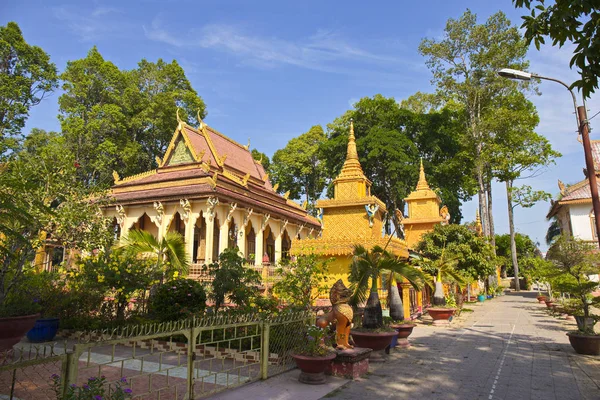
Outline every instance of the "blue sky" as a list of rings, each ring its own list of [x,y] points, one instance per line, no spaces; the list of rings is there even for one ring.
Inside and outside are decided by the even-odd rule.
[[[0,3],[0,25],[16,20],[28,42],[42,47],[62,72],[68,61],[83,58],[94,44],[103,56],[122,69],[132,69],[143,58],[153,61],[159,58],[169,61],[175,59],[182,65],[193,86],[207,104],[208,116],[205,122],[244,145],[250,137],[252,146],[269,155],[315,124],[325,125],[349,109],[356,100],[379,93],[401,100],[418,91],[432,92],[431,75],[417,49],[422,37],[440,38],[448,18],[457,18],[468,8],[477,14],[480,23],[499,10],[504,11],[514,24],[520,25],[521,10],[515,10],[510,0],[482,1],[477,0],[412,2],[304,1],[153,1],[76,1],[66,2],[14,0]],[[583,179],[584,160],[582,147],[576,140],[576,127],[569,95],[562,86],[545,81],[540,87],[542,95],[531,97],[542,119],[537,131],[546,136],[564,156],[534,180],[522,182],[557,195],[557,178],[569,184]],[[569,69],[570,47],[560,49],[547,46],[538,51],[532,46],[528,57],[531,62],[531,71],[571,82],[578,76]],[[541,202],[530,210],[516,209],[516,230],[531,236],[545,248],[544,237],[548,224],[544,218],[550,204]],[[57,100],[60,93],[55,93],[32,110],[25,131],[35,127],[51,130],[59,130]],[[495,221],[497,233],[508,233],[505,189],[501,183],[494,186]],[[475,213],[476,201],[463,205],[464,220],[473,220]],[[595,96],[587,103],[591,116],[600,110],[600,105]]]

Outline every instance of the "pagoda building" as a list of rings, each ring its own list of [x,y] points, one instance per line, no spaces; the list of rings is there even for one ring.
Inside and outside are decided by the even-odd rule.
[[[114,205],[104,210],[105,215],[113,217],[116,236],[122,239],[132,228],[145,230],[160,238],[170,231],[176,231],[184,236],[188,255],[192,264],[190,275],[199,274],[200,266],[217,260],[220,253],[227,248],[238,247],[246,259],[257,266],[267,263],[277,263],[283,258],[287,258],[293,241],[299,238],[316,237],[321,228],[320,222],[308,214],[303,207],[276,192],[278,185],[272,185],[261,163],[253,159],[249,147],[237,143],[199,120],[198,128],[187,124],[178,118],[178,124],[163,159],[156,158],[159,168],[122,179],[114,172],[114,184],[109,191]]]
[[[316,253],[323,259],[334,257],[333,261],[328,265],[329,285],[340,279],[348,286],[348,279],[354,246],[361,245],[370,250],[377,245],[402,258],[408,258],[408,251],[405,241],[398,238],[383,234],[383,216],[386,212],[386,206],[381,200],[371,194],[371,181],[365,176],[359,161],[354,133],[353,123],[351,121],[347,149],[347,155],[341,171],[334,181],[334,199],[317,200],[316,207],[321,210],[322,228],[320,238],[304,238],[293,243],[291,253],[295,255]],[[408,291],[403,296],[406,315],[410,315]]]
[[[416,188],[409,196],[404,199],[407,205],[408,211],[408,217],[405,219],[400,218],[403,227],[407,245],[409,248],[413,249],[425,233],[432,231],[435,225],[440,224],[448,224],[450,219],[450,215],[446,206],[443,206],[440,210],[441,200],[439,197],[429,186],[427,182],[422,161],[421,159],[419,178]]]

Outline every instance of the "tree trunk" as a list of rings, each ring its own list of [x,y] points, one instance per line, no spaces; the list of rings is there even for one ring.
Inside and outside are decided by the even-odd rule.
[[[370,293],[365,309],[363,320],[363,328],[375,329],[380,328],[383,324],[382,307],[378,296],[376,276],[372,278],[372,285]]]
[[[493,247],[494,255],[496,255],[495,232],[494,222],[493,218],[492,199],[492,186],[491,180],[487,182],[487,193],[488,217],[491,243]]]
[[[511,250],[512,262],[514,270],[515,284],[515,291],[520,291],[519,276],[519,272],[517,255],[515,239],[514,220],[512,198],[512,182],[509,180],[506,181],[507,194],[508,212],[509,226],[510,238]]]
[[[439,273],[436,279],[435,286],[435,290],[433,298],[433,305],[436,306],[442,306],[446,305],[442,282],[440,278]]]
[[[390,288],[390,293],[389,295],[390,299],[389,303],[390,317],[396,321],[400,321],[404,320],[404,312],[402,300],[399,291],[397,284],[393,282]]]

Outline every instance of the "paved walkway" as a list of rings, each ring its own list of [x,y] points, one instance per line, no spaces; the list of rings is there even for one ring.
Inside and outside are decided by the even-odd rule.
[[[391,398],[396,399],[510,399],[551,400],[600,399],[600,357],[576,355],[568,342],[566,331],[575,329],[575,324],[549,316],[544,305],[536,303],[534,291],[508,295],[479,304],[465,304],[475,312],[464,313],[447,328],[419,325],[411,337],[411,349],[395,351],[386,364],[371,364],[369,375],[358,381],[348,381],[330,377],[327,386],[317,387],[297,384],[295,380],[300,371],[295,370],[267,380],[249,385],[215,396],[214,399],[301,399],[305,400],[325,398],[366,400]]]

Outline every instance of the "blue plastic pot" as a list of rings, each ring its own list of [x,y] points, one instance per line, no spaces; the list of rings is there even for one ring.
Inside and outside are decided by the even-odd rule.
[[[397,346],[398,338],[398,334],[394,335],[391,342],[390,347],[393,348]]]
[[[484,295],[478,295],[477,298],[479,302],[484,302],[486,298],[486,296]]]
[[[59,318],[45,318],[36,320],[35,326],[27,332],[27,337],[30,342],[37,343],[45,342],[50,341],[54,339],[57,333],[59,325]]]

